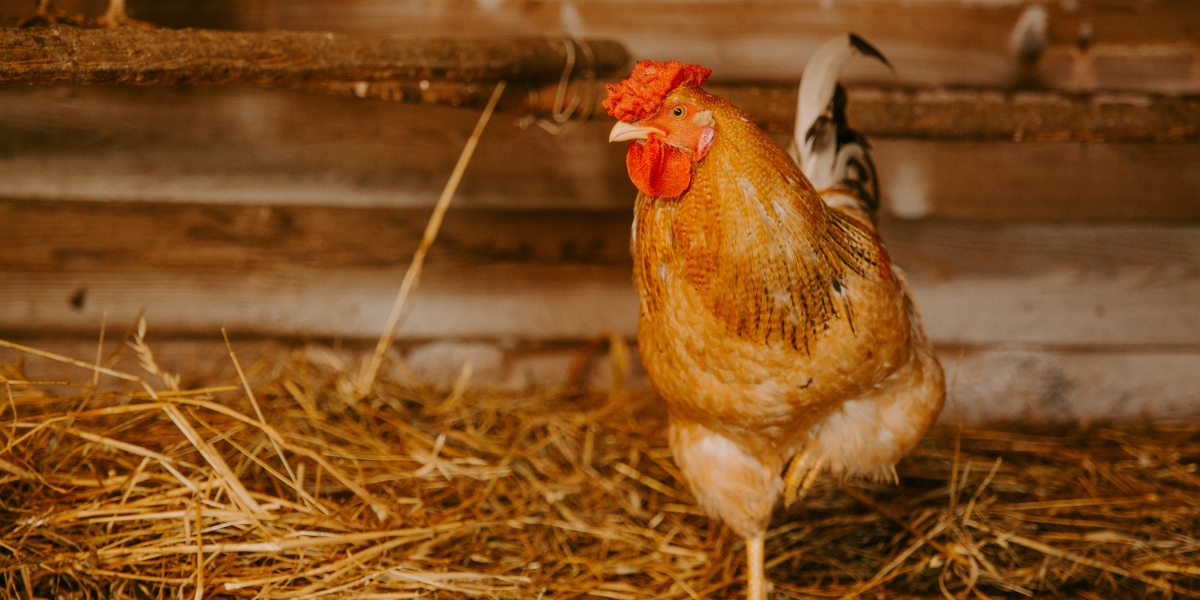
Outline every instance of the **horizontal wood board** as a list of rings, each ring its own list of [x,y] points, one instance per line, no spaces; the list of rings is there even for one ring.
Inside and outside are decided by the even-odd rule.
[[[433,205],[477,117],[475,111],[248,88],[4,87],[0,87],[0,198],[69,200],[417,207]],[[882,181],[885,210],[905,218],[1198,220],[1200,211],[1200,142],[1165,143],[1068,141],[895,137],[882,117],[876,121],[882,135],[867,127]],[[587,122],[557,137],[537,127],[519,128],[513,114],[500,114],[485,133],[455,201],[455,208],[560,209],[604,210],[630,207],[635,193],[624,168],[624,144],[607,143],[608,122]],[[778,142],[787,143],[788,133],[776,133]]]
[[[1200,98],[1192,96],[1178,97],[1131,93],[1078,95],[1050,92],[949,89],[906,90],[869,87],[852,87],[847,90],[847,115],[852,127],[871,138],[915,138],[945,140],[1146,141],[1195,141],[1200,135]],[[795,83],[707,85],[706,90],[730,100],[757,120],[760,126],[771,133],[789,133],[793,131],[798,87]]]
[[[0,28],[0,81],[46,84],[62,82],[78,84],[113,83],[147,85],[257,83],[266,85],[313,80],[369,81],[420,78],[465,81],[490,81],[557,82],[566,66],[572,66],[585,45],[593,60],[589,65],[595,75],[604,77],[629,63],[629,55],[621,44],[606,40],[583,40],[563,42],[562,38],[533,36],[480,38],[336,34],[329,32],[236,32],[213,30],[145,28],[92,29],[57,25],[48,27]]]
[[[937,86],[1022,87],[1077,91],[1134,90],[1168,93],[1200,93],[1200,13],[1192,0],[1073,0],[1066,2],[939,0],[882,1],[877,0],[715,1],[632,3],[620,0],[481,2],[470,0],[218,0],[203,2],[178,0],[128,0],[130,16],[172,27],[202,26],[251,31],[291,30],[469,36],[496,35],[570,35],[613,38],[625,44],[636,59],[677,59],[709,66],[717,80],[797,80],[806,57],[826,38],[854,30],[879,47],[896,66],[895,74],[866,62],[851,66],[851,80],[916,87]],[[1045,13],[1045,33],[1031,63],[1021,62],[1013,45],[1014,29],[1025,10],[1037,3]],[[62,10],[102,14],[104,0],[57,0]],[[32,4],[9,2],[0,16],[9,25],[32,10]]]
[[[165,331],[198,334],[224,326],[261,335],[372,336],[381,328],[427,214],[412,210],[18,202],[0,202],[0,236],[11,248],[1,259],[7,283],[0,291],[0,331],[78,333],[97,329],[105,311],[116,320],[129,319],[143,305]],[[932,338],[939,343],[975,345],[1022,343],[1062,346],[1191,346],[1200,339],[1200,229],[1195,225],[1102,225],[928,221],[888,221],[883,231],[895,261],[906,269]],[[632,336],[636,327],[637,298],[630,282],[627,213],[458,211],[450,212],[402,333],[406,338],[582,339],[607,329]]]
[[[843,2],[746,2],[734,1],[631,3],[614,0],[483,4],[466,0],[437,3],[360,0],[347,3],[262,0],[244,10],[240,27],[410,31],[455,31],[466,35],[534,31],[613,38],[624,43],[636,59],[681,60],[713,68],[715,80],[798,80],[806,57],[827,38],[853,30],[880,48],[896,67],[895,74],[865,61],[851,66],[850,80],[916,86],[1040,87],[1078,91],[1108,89],[1192,93],[1200,91],[1200,73],[1197,69],[1200,14],[1188,0],[1145,2],[1134,0],[1080,0],[1069,3],[1044,3],[1047,29],[1041,59],[1031,66],[1020,62],[1012,46],[1013,29],[1031,2],[989,2],[947,1],[885,2],[862,0]]]

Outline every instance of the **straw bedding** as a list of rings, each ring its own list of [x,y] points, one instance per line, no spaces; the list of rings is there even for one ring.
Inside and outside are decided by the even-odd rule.
[[[674,466],[664,439],[665,416],[651,393],[626,391],[618,378],[608,393],[560,390],[488,391],[469,387],[469,369],[449,393],[408,384],[401,364],[388,361],[365,398],[354,391],[361,360],[315,345],[252,367],[240,381],[222,381],[191,389],[157,367],[142,332],[130,344],[141,366],[99,373],[81,362],[80,381],[69,389],[26,381],[19,363],[2,366],[0,430],[0,596],[15,598],[575,598],[737,598],[742,594],[744,547],[727,529],[700,514]],[[1144,423],[1132,425],[1046,428],[1038,433],[1023,423],[984,429],[940,428],[899,466],[900,486],[824,481],[800,506],[778,514],[768,538],[768,572],[777,598],[898,597],[1191,597],[1199,595],[1200,423]]]

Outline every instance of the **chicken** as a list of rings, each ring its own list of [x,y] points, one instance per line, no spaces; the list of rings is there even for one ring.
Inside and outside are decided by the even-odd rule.
[[[796,153],[810,171],[807,178],[789,156],[733,104],[700,89],[710,70],[676,61],[638,63],[629,79],[609,86],[604,108],[618,120],[609,141],[631,141],[626,156],[628,173],[638,189],[633,227],[634,281],[640,295],[638,349],[652,385],[665,402],[669,418],[668,437],[676,463],[701,507],[747,541],[747,594],[751,600],[765,599],[764,538],[775,505],[801,497],[819,474],[896,481],[895,462],[912,449],[939,413],[944,397],[944,375],[928,341],[901,272],[893,266],[875,228],[876,185],[865,142],[846,127],[836,80],[840,64],[855,53],[880,54],[856,36],[845,36],[821,48],[807,69],[800,101],[800,123],[806,125]]]

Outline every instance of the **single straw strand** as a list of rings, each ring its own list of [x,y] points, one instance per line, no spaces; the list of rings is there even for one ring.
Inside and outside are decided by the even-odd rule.
[[[56,361],[76,366],[118,378],[126,380],[145,384],[144,380],[137,376],[121,372],[68,357],[15,343],[4,340],[0,340],[0,347],[4,347]]]
[[[356,391],[359,398],[366,395],[374,383],[385,352],[392,343],[407,298],[417,284],[426,254],[436,238],[445,214],[461,180],[481,136],[506,86],[506,81],[499,81],[465,146],[428,222],[422,238],[403,280],[390,314],[373,356],[363,373]]]

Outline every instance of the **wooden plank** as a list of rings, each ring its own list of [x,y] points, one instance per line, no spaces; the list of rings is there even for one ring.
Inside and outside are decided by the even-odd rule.
[[[955,422],[954,403],[965,423],[1003,420],[1019,421],[1091,421],[1109,419],[1191,419],[1200,416],[1200,356],[1195,347],[1171,351],[1065,350],[1036,347],[971,349],[964,352],[952,347],[941,347],[938,354],[948,375],[956,374],[956,382],[950,391],[956,402],[947,404],[939,421],[949,424]]]
[[[0,198],[408,207],[431,207],[474,123],[475,113],[443,107],[406,105],[251,88],[7,87],[0,88]],[[872,138],[887,209],[902,217],[939,216],[972,218],[1198,220],[1200,214],[1200,142],[1172,144],[961,140]],[[636,193],[625,172],[623,144],[608,144],[606,122],[589,122],[557,137],[535,127],[523,130],[500,118],[486,131],[454,204],[456,208],[569,209],[629,208]]]
[[[65,333],[96,329],[105,310],[116,319],[129,319],[144,305],[167,332],[180,333],[211,331],[223,325],[257,335],[369,336],[379,332],[394,296],[401,270],[253,271],[244,275],[225,273],[130,272],[10,273],[1,295],[0,330]],[[1067,274],[1023,278],[929,282],[913,280],[914,293],[925,315],[929,335],[940,344],[1036,343],[1056,345],[1177,345],[1194,343],[1200,333],[1195,307],[1200,300],[1200,289],[1195,280],[1134,272],[1114,276],[1073,277]],[[635,328],[637,301],[625,268],[520,268],[495,266],[483,268],[431,270],[415,300],[413,313],[401,334],[408,338],[470,337],[513,339],[581,339],[609,329],[631,335]]]
[[[1175,142],[1200,140],[1200,98],[1149,95],[1137,93],[1079,95],[1054,92],[1003,92],[992,90],[906,90],[860,87],[849,89],[849,118],[853,127],[874,140],[882,137],[963,140],[1138,141]],[[372,99],[477,108],[485,106],[490,94],[489,86],[449,81],[401,80],[381,82],[308,82],[294,87],[305,91]],[[766,132],[789,135],[794,128],[798,82],[709,84],[704,89],[729,100],[747,112]],[[538,88],[533,94],[507,95],[499,106],[499,111],[546,117],[554,111],[558,84]],[[593,82],[576,82],[566,87],[565,99],[579,103],[578,117],[612,121],[600,102],[604,92]]]
[[[0,201],[0,239],[4,240],[4,251],[0,253],[0,271],[59,272],[126,269],[134,267],[182,272],[223,270],[232,274],[272,270],[287,266],[321,270],[348,268],[404,268],[422,236],[430,211],[419,209],[332,208],[324,207],[13,201]],[[437,241],[426,258],[429,265],[460,267],[506,263],[630,267],[629,242],[631,212],[604,212],[451,210],[446,216]]]
[[[590,65],[600,77],[626,66],[630,57],[619,43],[606,40],[569,41],[577,46],[568,49],[561,38],[533,37],[488,38],[368,36],[309,32],[244,32],[126,28],[114,29],[85,29],[55,26],[42,28],[0,29],[0,82],[93,84],[114,83],[145,85],[257,83],[276,84],[315,80],[369,81],[398,79],[448,79],[462,81],[558,81],[564,69],[586,45],[594,59]]]
[[[1044,92],[1003,92],[992,90],[924,90],[918,91],[860,87],[848,89],[847,116],[852,126],[873,140],[884,138],[929,138],[941,140],[1152,141],[1195,141],[1200,139],[1200,98],[1155,96],[1142,94],[1106,94],[1078,95]],[[760,84],[726,85],[714,84],[705,89],[730,100],[758,120],[760,126],[772,133],[790,134],[793,128],[798,87],[790,84]]]
[[[432,206],[476,120],[478,114],[446,107],[416,106],[250,88],[8,87],[0,95],[0,197],[238,203],[309,204],[364,206]],[[507,119],[496,119],[484,134],[455,202],[456,206],[506,206],[525,209],[568,205],[586,209],[631,205],[635,190],[624,174],[622,149],[606,142],[607,125],[596,123],[558,137],[537,128],[522,131]]]
[[[258,335],[303,335],[369,337],[379,332],[426,216],[423,211],[286,207],[189,207],[176,205],[0,202],[0,236],[11,250],[0,255],[6,283],[0,291],[0,331],[77,333],[96,329],[106,310],[115,321],[128,320],[144,305],[161,328],[174,333],[203,333],[223,326]],[[1065,346],[1174,346],[1195,344],[1200,335],[1200,227],[1193,225],[1106,225],[888,221],[883,231],[895,261],[906,269],[932,338],[942,344],[977,345],[1020,343]],[[402,335],[408,338],[474,337],[546,340],[586,338],[606,329],[633,335],[638,301],[630,282],[627,213],[460,211],[451,212]]]
[[[504,108],[511,111],[552,111],[563,66],[571,62],[577,75],[588,69],[593,75],[623,75],[630,57],[618,43],[602,40],[565,41],[551,38],[442,39],[378,37],[291,32],[255,33],[124,29],[119,31],[58,28],[0,29],[0,82],[134,83],[141,85],[188,83],[256,83],[367,98],[482,108],[491,92],[485,82],[502,78],[555,83],[538,91],[533,108],[528,94],[510,94]],[[1104,94],[1089,99],[1050,93],[944,92],[861,92],[852,97],[854,123],[869,135],[907,137],[1181,141],[1200,139],[1200,100]],[[797,81],[769,84],[711,85],[709,90],[740,104],[769,131],[790,132],[794,116]],[[586,99],[581,106],[589,116],[608,119],[597,99],[604,93],[593,84],[572,85],[566,97]]]
[[[598,40],[574,41],[571,52],[583,56],[584,45],[597,56],[577,61],[563,54],[563,41],[545,38],[469,39],[378,38],[295,33],[253,34],[206,31],[187,32],[126,30],[121,32],[58,28],[0,31],[0,81],[147,84],[252,82],[356,97],[482,108],[490,94],[489,87],[478,83],[505,75],[512,79],[555,80],[554,84],[538,90],[534,100],[527,94],[509,94],[502,110],[553,112],[559,78],[565,62],[577,63],[576,75],[586,69],[599,76],[625,66],[629,58],[619,44]],[[867,89],[852,95],[854,125],[870,136],[988,139],[1121,140],[1182,141],[1200,139],[1200,99],[1106,94],[1091,97],[1025,92],[1012,93],[959,91],[910,92]],[[738,104],[771,132],[790,132],[794,118],[797,81],[775,83],[709,86],[709,90]],[[581,109],[588,117],[608,119],[598,100],[604,93],[595,83],[578,83],[570,87],[566,97],[582,100]]]
[[[805,59],[825,39],[854,30],[879,47],[896,67],[895,74],[864,61],[850,66],[850,81],[904,86],[1040,87],[1078,92],[1101,90],[1135,90],[1177,94],[1200,93],[1200,58],[1196,31],[1200,30],[1200,14],[1189,0],[1076,0],[1041,4],[1047,18],[1043,52],[1032,66],[1019,60],[1012,46],[1013,29],[1030,3],[1018,1],[918,0],[908,2],[867,0],[782,2],[728,0],[631,4],[618,0],[575,0],[571,2],[499,3],[466,0],[393,2],[389,0],[334,2],[327,0],[257,0],[245,3],[240,22],[249,29],[308,29],[352,31],[453,33],[457,35],[559,33],[610,38],[623,42],[637,59],[682,60],[712,67],[716,81],[799,80]]]
[[[290,266],[311,269],[403,267],[415,248],[429,215],[429,210],[290,206],[198,205],[182,204],[0,201],[0,238],[6,242],[0,266],[3,271],[60,272],[138,268],[170,270],[271,270]],[[911,278],[929,281],[965,279],[973,277],[1015,278],[1064,272],[1109,272],[1116,268],[1190,271],[1200,267],[1200,226],[1193,224],[1100,224],[885,220],[881,228],[891,254],[903,265]],[[451,209],[427,260],[432,266],[471,267],[507,263],[518,264],[630,267],[629,242],[631,212],[535,211]]]
[[[68,333],[96,330],[105,312],[118,323],[130,320],[142,306],[161,332],[179,334],[217,331],[222,325],[243,334],[277,336],[371,337],[381,332],[403,275],[403,265],[388,269],[311,269],[291,268],[237,273],[224,269],[179,271],[147,270],[72,272],[15,272],[7,274],[0,296],[0,331],[28,333]],[[401,333],[405,339],[456,337],[500,339],[584,339],[608,329],[632,334],[638,305],[627,268],[544,267],[492,265],[487,267],[426,269]]]
[[[925,140],[883,140],[873,143],[873,157],[879,173],[885,210],[895,216],[905,218],[937,217],[977,219],[1116,220],[1200,220],[1200,169],[1184,166],[1200,164],[1200,144],[1045,142],[1002,143],[965,141],[944,143]]]
[[[402,266],[390,270],[366,269],[185,272],[171,271],[9,272],[0,295],[0,332],[78,333],[97,329],[106,311],[115,320],[129,320],[144,306],[162,329],[174,334],[213,331],[223,326],[254,335],[370,337],[382,328],[402,274]],[[1061,346],[1121,345],[1174,346],[1193,344],[1200,336],[1200,284],[1193,275],[1130,269],[1111,274],[1061,272],[1031,277],[979,277],[934,281],[913,278],[912,287],[930,335],[938,344],[1034,343]],[[632,336],[636,326],[637,299],[625,267],[548,267],[495,265],[475,268],[430,268],[414,301],[413,313],[400,333],[407,339],[452,337],[547,340],[588,338],[608,329]]]
[[[1046,15],[1043,51],[1032,64],[1022,63],[1012,45],[1014,26],[1031,3],[1020,1],[923,0],[899,1],[860,0],[791,2],[719,0],[648,3],[635,7],[621,0],[574,0],[570,2],[480,2],[473,0],[273,0],[189,2],[131,2],[130,16],[170,27],[214,27],[263,31],[280,29],[355,33],[460,36],[503,35],[571,35],[610,38],[624,43],[636,58],[679,59],[712,67],[718,81],[798,80],[806,57],[826,38],[853,30],[878,45],[897,67],[894,75],[865,62],[851,66],[851,81],[914,87],[929,86],[1056,89],[1074,92],[1134,90],[1170,94],[1200,94],[1200,15],[1190,0],[1080,0],[1040,3]],[[104,12],[101,0],[57,0],[62,9],[96,15]],[[32,4],[0,8],[0,24],[11,24],[32,10]]]
[[[1142,349],[1064,349],[1033,345],[1018,347],[959,347],[944,344],[936,350],[949,379],[951,399],[941,414],[941,424],[994,422],[1002,420],[1030,422],[1159,419],[1192,419],[1200,417],[1200,346],[1170,350]],[[469,359],[486,374],[477,383],[520,387],[528,384],[551,385],[563,383],[580,346],[570,344],[541,347],[500,347],[477,341],[439,341],[402,347],[407,366],[421,373],[425,379],[449,388],[460,372],[463,361]],[[607,355],[602,352],[592,360],[585,381],[594,388],[605,389],[612,378]],[[635,364],[630,382],[634,388],[649,386],[643,371]]]

